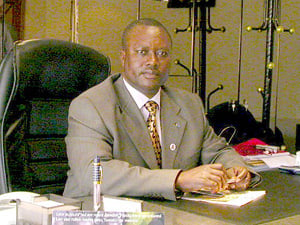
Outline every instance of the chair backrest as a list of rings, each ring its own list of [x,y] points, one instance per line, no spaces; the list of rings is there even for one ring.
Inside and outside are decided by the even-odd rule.
[[[85,90],[103,81],[110,73],[110,62],[108,57],[89,47],[67,41],[50,39],[39,39],[16,42],[13,49],[4,58],[0,66],[0,121],[1,125],[0,136],[0,148],[1,157],[0,166],[1,192],[26,190],[41,193],[62,193],[66,179],[66,174],[68,167],[64,138],[67,132],[67,118],[70,101]]]

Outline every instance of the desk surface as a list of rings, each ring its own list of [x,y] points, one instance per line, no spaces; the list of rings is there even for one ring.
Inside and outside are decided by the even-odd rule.
[[[170,201],[145,200],[144,206],[145,211],[149,211],[164,212],[166,219],[166,225],[171,225],[180,224],[184,225],[209,224],[289,224],[299,224],[300,218],[300,176],[285,174],[275,171],[260,172],[263,177],[263,182],[255,190],[265,190],[268,192],[264,197],[244,206],[238,207],[211,204],[207,203],[190,201],[186,200]]]
[[[254,189],[261,190],[266,190],[267,194],[262,198],[244,206],[238,207],[211,204],[184,200],[180,200],[176,202],[166,201],[151,201],[151,203],[159,204],[168,207],[175,208],[179,210],[215,219],[221,221],[236,224],[259,224],[294,216],[299,215],[300,213],[300,176],[285,174],[281,173],[278,171],[265,171],[267,172],[261,172],[263,179],[263,183]],[[298,224],[300,224],[300,220],[298,220]]]

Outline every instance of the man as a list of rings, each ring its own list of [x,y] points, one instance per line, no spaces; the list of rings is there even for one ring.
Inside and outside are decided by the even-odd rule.
[[[172,44],[170,35],[160,22],[150,19],[141,19],[132,23],[125,29],[122,39],[121,61],[124,69],[123,73],[110,76],[105,81],[82,94],[71,103],[69,114],[69,130],[66,138],[67,150],[70,168],[64,194],[69,197],[92,195],[92,163],[95,156],[100,156],[103,169],[102,194],[117,195],[156,197],[175,200],[178,192],[187,192],[201,190],[216,192],[222,189],[230,189],[245,190],[251,183],[251,176],[242,159],[232,148],[226,146],[225,140],[217,136],[209,125],[205,116],[202,103],[198,95],[181,90],[163,86],[167,79],[171,58],[171,50]],[[155,122],[158,134],[158,145],[153,147],[146,121],[149,115],[145,105],[151,99],[158,104]],[[252,185],[259,179],[258,175],[253,174]],[[228,178],[234,178],[235,182],[227,184]],[[162,150],[155,152],[157,146]]]

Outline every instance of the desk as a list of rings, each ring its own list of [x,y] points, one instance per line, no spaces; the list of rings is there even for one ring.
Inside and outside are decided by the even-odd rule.
[[[285,174],[281,173],[277,170],[261,172],[263,179],[263,183],[254,189],[259,190],[266,190],[267,194],[262,198],[244,206],[240,207],[236,207],[210,204],[206,203],[183,200],[173,201],[163,201],[144,199],[144,206],[145,211],[164,212],[166,220],[166,225],[189,225],[208,224],[212,225],[227,224],[266,224],[270,225],[279,224],[300,224],[300,176]],[[91,196],[84,199],[83,209],[90,210],[92,209]]]

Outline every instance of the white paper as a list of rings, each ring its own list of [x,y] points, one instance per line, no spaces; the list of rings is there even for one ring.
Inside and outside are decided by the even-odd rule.
[[[296,159],[294,155],[288,155],[284,156],[280,156],[267,158],[263,158],[260,160],[262,160],[266,163],[269,168],[279,168],[281,166],[295,166],[296,164]]]
[[[230,205],[235,206],[241,206],[253,201],[257,199],[266,194],[266,193],[265,189],[261,191],[248,191],[234,192],[227,194],[226,193],[223,197],[215,198],[207,197],[199,195],[200,196],[195,196],[183,195],[182,199],[195,201],[199,201],[216,204]]]

